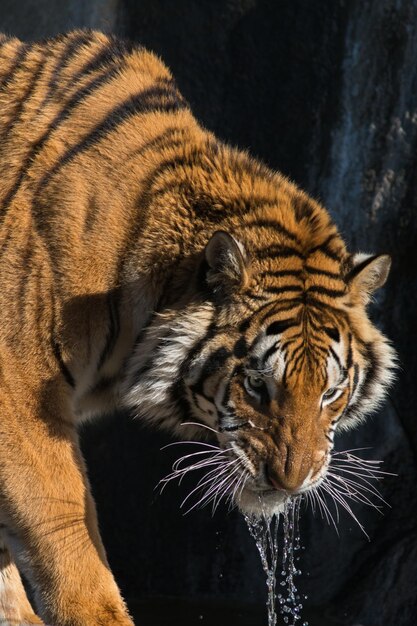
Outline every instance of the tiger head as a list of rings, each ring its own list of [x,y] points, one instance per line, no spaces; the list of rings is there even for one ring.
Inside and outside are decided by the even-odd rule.
[[[264,234],[250,238],[246,228],[231,235],[224,231],[215,231],[201,254],[201,259],[176,305],[156,316],[144,334],[130,369],[128,398],[131,406],[139,407],[139,413],[157,425],[177,432],[183,438],[187,427],[192,438],[202,437],[209,427],[216,435],[223,463],[208,465],[212,479],[220,471],[216,485],[245,512],[258,515],[261,510],[271,513],[280,510],[287,498],[318,486],[326,475],[336,431],[351,427],[379,405],[393,377],[395,355],[388,341],[372,324],[367,316],[366,307],[373,292],[385,283],[390,267],[389,256],[349,255],[333,226],[331,231],[307,250],[278,243],[265,247]]]
[[[225,232],[216,232],[205,249],[205,281],[212,294],[216,313],[204,336],[194,346],[182,369],[186,400],[194,417],[215,429],[221,447],[235,460],[234,480],[224,481],[243,510],[250,513],[259,513],[261,493],[263,508],[273,512],[280,508],[288,496],[300,494],[318,486],[326,475],[336,431],[349,428],[379,405],[392,378],[394,354],[387,340],[369,321],[366,310],[371,294],[385,283],[390,267],[390,256],[344,255],[339,263],[328,241],[299,257],[291,253],[266,262],[249,254],[241,242]]]

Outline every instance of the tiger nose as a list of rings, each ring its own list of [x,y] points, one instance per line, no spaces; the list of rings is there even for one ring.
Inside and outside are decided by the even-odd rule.
[[[277,490],[285,491],[289,493],[294,493],[303,485],[310,472],[310,465],[305,458],[297,458],[289,452],[285,463],[269,462],[266,465],[265,471],[267,479],[273,488]]]

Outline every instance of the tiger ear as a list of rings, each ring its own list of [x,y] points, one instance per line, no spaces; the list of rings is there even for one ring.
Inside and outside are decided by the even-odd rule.
[[[370,296],[378,289],[384,285],[388,277],[391,265],[391,257],[388,255],[369,255],[360,253],[351,256],[350,267],[346,279],[346,281],[352,292],[358,295],[365,305],[370,300]]]
[[[208,265],[208,270],[206,276],[206,280],[210,287],[217,291],[225,289],[229,290],[237,290],[245,287],[248,282],[248,261],[244,246],[225,231],[216,231],[212,236],[206,246],[205,251],[205,258]]]

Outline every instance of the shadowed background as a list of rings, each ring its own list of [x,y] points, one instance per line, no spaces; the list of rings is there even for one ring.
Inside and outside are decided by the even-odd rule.
[[[158,53],[170,67],[199,120],[226,141],[248,149],[275,169],[280,169],[328,207],[352,251],[388,252],[394,257],[391,278],[373,306],[373,317],[392,339],[399,352],[402,366],[399,380],[384,410],[355,432],[339,439],[338,449],[372,446],[363,455],[384,460],[384,469],[399,475],[383,482],[381,491],[392,508],[384,507],[383,515],[359,505],[353,509],[371,537],[370,543],[351,519],[341,513],[339,536],[319,518],[303,512],[302,543],[306,546],[300,566],[303,572],[298,583],[311,614],[310,625],[414,626],[417,622],[417,420],[415,416],[417,355],[416,345],[417,283],[417,0],[141,0],[0,0],[0,30],[27,40],[41,38],[77,27],[93,27],[134,39]],[[209,612],[221,603],[224,623],[266,625],[266,617],[255,608],[265,602],[265,584],[256,550],[240,515],[221,507],[213,519],[209,510],[195,511],[184,517],[179,510],[180,499],[188,490],[169,487],[161,497],[153,490],[159,479],[168,473],[178,451],[159,449],[170,439],[152,432],[122,414],[84,429],[83,440],[105,545],[116,577],[133,610],[142,606],[142,614],[159,615],[155,599],[169,610],[169,617],[150,617],[142,624],[222,624]]]

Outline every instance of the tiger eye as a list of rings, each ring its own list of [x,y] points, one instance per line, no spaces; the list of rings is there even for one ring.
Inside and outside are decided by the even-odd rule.
[[[264,381],[261,377],[255,376],[248,376],[248,383],[251,388],[255,389],[259,389],[264,385]]]

